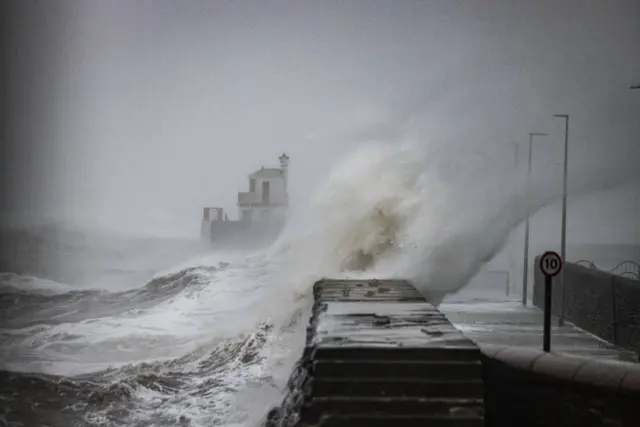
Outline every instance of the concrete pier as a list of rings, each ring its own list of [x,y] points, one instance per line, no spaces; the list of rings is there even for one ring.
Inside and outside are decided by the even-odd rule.
[[[317,283],[314,288],[316,303],[308,332],[305,354],[292,379],[290,396],[281,407],[270,414],[270,426],[413,426],[484,426],[481,352],[473,342],[464,336],[432,305],[428,302],[406,281],[360,281],[326,280]]]
[[[515,303],[444,303],[439,310],[425,300],[408,282],[400,280],[322,280],[314,285],[315,302],[307,333],[305,350],[290,379],[285,397],[281,405],[271,411],[264,422],[267,427],[410,426],[586,426],[637,426],[640,413],[640,365],[618,361],[634,359],[635,354],[618,349],[591,335],[569,325],[554,329],[552,353],[540,352],[542,328],[541,315],[536,308],[523,308]]]

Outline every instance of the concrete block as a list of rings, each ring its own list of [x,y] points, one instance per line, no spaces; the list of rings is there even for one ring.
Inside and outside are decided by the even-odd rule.
[[[435,397],[458,398],[471,397],[482,398],[484,390],[483,383],[480,379],[457,380],[446,379],[442,380],[408,379],[389,379],[379,378],[354,380],[347,378],[313,378],[310,382],[314,397],[341,396],[380,397]]]
[[[391,347],[357,346],[350,346],[345,344],[339,345],[330,345],[318,345],[314,351],[314,360],[369,360],[392,361],[426,361],[445,360],[460,361],[465,360],[474,361],[478,360],[480,356],[480,352],[477,348],[472,346],[440,347],[409,347],[395,346]]]
[[[318,378],[412,378],[435,379],[460,379],[481,378],[481,363],[477,361],[433,361],[429,362],[409,361],[404,362],[368,361],[334,361],[321,360],[313,362],[313,375]]]
[[[555,355],[555,354],[548,353],[543,355],[534,362],[531,369],[534,373],[538,373],[562,380],[571,380],[576,374],[582,365],[586,363],[588,359],[573,357],[567,357]]]
[[[323,417],[319,423],[312,427],[395,427],[399,426],[406,427],[480,427],[486,426],[482,416],[463,416],[457,417],[434,415],[390,415],[361,414],[357,415],[332,415]]]
[[[640,365],[627,365],[627,371],[624,376],[620,383],[620,391],[624,393],[630,392],[634,394],[640,394]]]
[[[529,370],[535,361],[543,355],[545,354],[540,351],[522,347],[509,347],[496,353],[496,359],[518,369]]]
[[[622,362],[595,360],[597,359],[589,359],[579,368],[574,378],[575,381],[600,387],[605,387],[613,391],[617,391],[621,382],[627,371],[627,364]]]
[[[405,397],[355,397],[333,396],[331,397],[314,397],[303,407],[303,419],[307,422],[313,422],[319,420],[323,414],[347,415],[352,414],[403,415],[414,415],[431,414],[448,415],[452,408],[467,409],[480,416],[484,415],[482,399],[474,398],[447,398]]]
[[[510,347],[506,346],[498,345],[481,345],[480,348],[481,352],[488,357],[494,359],[496,358],[498,353]]]

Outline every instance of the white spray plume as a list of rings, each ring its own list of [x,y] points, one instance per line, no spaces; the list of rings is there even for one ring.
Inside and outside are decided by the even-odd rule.
[[[290,290],[292,286],[298,295],[307,293],[314,282],[322,277],[387,277],[404,278],[412,282],[426,298],[437,306],[446,295],[459,291],[502,248],[510,232],[530,215],[559,199],[562,189],[555,177],[547,174],[533,179],[527,187],[523,174],[517,174],[499,161],[490,162],[469,158],[456,162],[454,157],[444,155],[440,146],[407,142],[395,145],[371,143],[362,145],[336,166],[305,210],[297,212],[286,233],[273,250],[272,254],[286,255],[287,275],[282,284]],[[590,174],[573,182],[572,194],[604,190],[625,182],[632,175],[614,169]],[[453,159],[451,164],[442,163],[445,158]]]

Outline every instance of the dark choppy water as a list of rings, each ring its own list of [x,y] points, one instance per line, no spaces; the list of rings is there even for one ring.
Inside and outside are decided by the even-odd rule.
[[[269,297],[269,263],[265,262],[264,255],[214,251],[195,242],[142,239],[104,238],[49,227],[33,230],[12,231],[3,235],[2,264],[4,272],[0,273],[0,426],[165,426],[240,425],[255,424],[280,394],[280,389],[288,374],[287,361],[296,355],[288,349],[286,336],[300,333],[295,319],[274,332],[273,322],[265,321],[264,305]]]

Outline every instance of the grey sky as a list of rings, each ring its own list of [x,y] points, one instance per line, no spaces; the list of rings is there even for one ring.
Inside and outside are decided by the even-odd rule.
[[[56,26],[47,32],[50,57],[55,59],[55,89],[50,94],[49,114],[39,117],[47,147],[41,150],[49,184],[43,210],[72,210],[76,216],[118,229],[196,234],[202,205],[223,206],[235,216],[235,192],[244,190],[246,174],[263,164],[275,163],[283,150],[291,156],[291,196],[299,201],[325,174],[333,161],[357,143],[358,134],[381,137],[406,133],[448,147],[448,158],[481,155],[513,161],[511,141],[519,140],[524,155],[527,131],[538,130],[550,133],[547,141],[536,146],[536,173],[559,173],[562,127],[550,114],[569,112],[572,116],[572,160],[576,173],[586,173],[592,164],[628,161],[638,154],[640,91],[629,91],[629,84],[640,83],[640,7],[637,1],[439,1],[124,1],[59,2],[55,13],[53,6],[34,6],[34,14],[54,13]],[[638,208],[631,204],[620,211]]]

